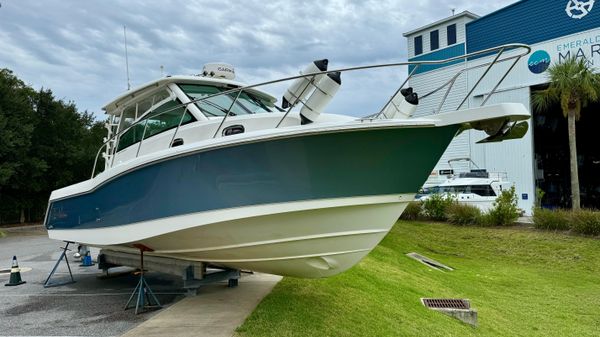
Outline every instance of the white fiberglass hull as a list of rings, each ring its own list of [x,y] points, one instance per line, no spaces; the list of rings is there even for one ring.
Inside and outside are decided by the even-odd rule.
[[[377,245],[388,232],[414,195],[385,195],[296,202],[248,207],[226,211],[206,212],[116,227],[83,230],[63,231],[49,231],[51,239],[58,233],[61,239],[86,237],[91,239],[86,244],[98,246],[111,242],[110,249],[136,253],[128,244],[135,242],[153,248],[154,252],[146,254],[188,260],[208,262],[227,267],[301,277],[324,277],[338,274],[353,266]],[[114,237],[131,238],[130,242],[114,245]],[[178,230],[172,231],[173,226],[164,226],[168,224],[178,224]],[[160,229],[170,228],[169,232]]]

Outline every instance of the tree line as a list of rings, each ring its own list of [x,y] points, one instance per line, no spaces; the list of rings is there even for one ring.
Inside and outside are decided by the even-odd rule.
[[[49,196],[51,191],[89,178],[96,153],[106,133],[103,123],[95,120],[92,113],[78,111],[74,102],[68,102],[55,98],[51,90],[43,88],[37,91],[27,85],[8,69],[0,69],[0,224],[32,222],[43,219]]]

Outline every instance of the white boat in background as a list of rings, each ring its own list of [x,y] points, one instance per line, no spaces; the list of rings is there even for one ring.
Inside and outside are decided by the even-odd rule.
[[[448,164],[451,174],[447,175],[447,179],[440,184],[424,187],[415,199],[421,201],[425,201],[433,194],[439,194],[451,197],[462,204],[469,205],[479,208],[482,212],[486,212],[494,207],[494,203],[500,194],[515,184],[508,180],[508,176],[506,172],[489,172],[485,169],[482,169],[469,158],[456,158],[448,160]],[[451,163],[458,161],[467,161],[474,165],[476,169],[470,169],[466,172],[457,172]]]
[[[477,207],[485,213],[494,207],[494,203],[501,192],[508,189],[515,184],[509,181],[505,172],[488,172],[487,170],[478,168],[465,172],[454,173],[448,176],[448,179],[439,185],[427,187],[426,193],[421,194],[415,199],[421,201],[425,201],[433,194],[440,194],[446,196],[450,196],[460,203]],[[468,158],[462,158],[458,160],[471,160]]]
[[[488,132],[487,142],[522,137],[531,114],[520,104],[491,105],[416,118],[412,116],[419,101],[418,95],[402,84],[379,113],[362,118],[324,113],[324,109],[340,87],[342,74],[372,68],[435,65],[495,52],[516,51],[509,56],[501,55],[493,62],[476,67],[490,67],[501,62],[515,63],[531,49],[524,45],[508,45],[442,61],[408,62],[327,70],[327,60],[314,61],[301,75],[253,85],[246,85],[235,81],[233,68],[224,64],[209,64],[199,76],[173,76],[159,79],[125,93],[106,105],[108,136],[103,146],[104,171],[83,182],[51,192],[45,223],[50,238],[126,252],[138,252],[134,245],[141,244],[151,249],[147,254],[209,263],[221,266],[299,277],[324,277],[337,274],[353,266],[379,243],[411,200],[454,136],[463,129],[474,128]],[[261,86],[292,80],[279,107],[275,97],[262,90]],[[450,90],[455,81],[449,81],[446,86]]]

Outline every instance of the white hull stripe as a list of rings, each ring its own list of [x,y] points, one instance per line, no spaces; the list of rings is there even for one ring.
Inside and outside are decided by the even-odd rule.
[[[370,230],[352,231],[331,233],[315,235],[312,235],[273,240],[268,240],[234,245],[218,246],[195,249],[162,250],[157,250],[156,253],[164,253],[168,254],[175,253],[182,253],[203,252],[220,250],[231,249],[235,249],[249,247],[268,245],[300,241],[332,238],[348,236],[364,235],[384,233],[387,233],[388,229],[377,229],[375,230]]]

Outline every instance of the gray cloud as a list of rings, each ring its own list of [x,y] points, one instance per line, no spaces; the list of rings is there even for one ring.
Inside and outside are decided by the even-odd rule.
[[[406,60],[406,43],[402,33],[450,15],[450,9],[467,10],[483,15],[509,4],[514,0],[503,0],[494,2],[448,1],[349,1],[335,0],[313,1],[166,1],[66,1],[2,0],[0,11],[0,67],[7,67],[35,88],[43,87],[52,89],[57,97],[76,102],[80,110],[94,111],[101,119],[101,107],[126,89],[126,81],[122,25],[127,25],[128,50],[132,86],[138,85],[159,77],[161,64],[169,74],[197,74],[205,62],[224,61],[234,65],[240,78],[249,82],[257,82],[294,74],[312,59],[330,58],[332,68],[379,62]],[[365,115],[377,111],[406,75],[406,68],[345,76],[342,90],[330,107],[333,112],[355,115]],[[270,90],[279,96],[283,87],[275,86]]]

